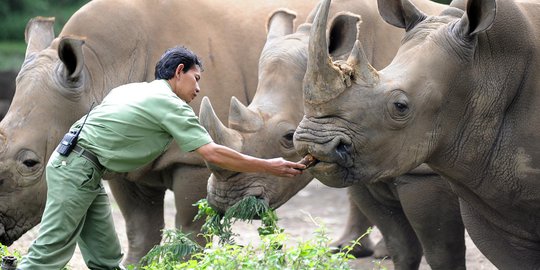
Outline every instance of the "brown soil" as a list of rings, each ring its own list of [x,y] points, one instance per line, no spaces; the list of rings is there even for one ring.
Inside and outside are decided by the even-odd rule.
[[[318,181],[314,181],[277,211],[279,218],[279,225],[290,235],[291,243],[312,238],[315,230],[320,224],[324,224],[327,229],[329,236],[333,239],[338,238],[342,232],[342,228],[347,215],[348,204],[345,189],[337,189],[326,187]],[[482,255],[467,236],[467,269],[474,270],[493,270],[497,269]],[[258,237],[256,229],[260,223],[255,222],[251,223],[236,223],[233,230],[241,236],[236,240],[239,244],[251,242],[256,244]],[[387,260],[382,261],[369,257],[352,261],[351,265],[356,269],[381,269],[385,268],[389,270],[393,269],[391,261]],[[113,213],[118,233],[123,246],[127,247],[127,239],[125,233],[124,220],[111,195]],[[10,250],[18,250],[25,253],[32,240],[37,236],[38,225],[22,237],[11,246]],[[174,215],[175,211],[172,193],[168,192],[166,198],[166,228],[174,228]],[[87,269],[78,250],[69,264],[70,268],[75,270]],[[375,229],[371,236],[375,240],[381,239],[380,233]],[[424,259],[420,269],[430,269]]]

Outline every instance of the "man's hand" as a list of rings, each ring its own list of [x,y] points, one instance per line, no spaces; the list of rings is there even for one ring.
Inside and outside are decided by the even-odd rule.
[[[301,174],[306,167],[306,165],[298,163],[288,161],[282,158],[275,158],[271,159],[266,159],[269,164],[269,169],[267,172],[274,175],[282,177],[293,177]]]

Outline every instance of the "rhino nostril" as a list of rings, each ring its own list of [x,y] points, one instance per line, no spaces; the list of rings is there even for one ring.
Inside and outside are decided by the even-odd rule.
[[[342,159],[346,159],[345,158],[349,151],[349,146],[343,143],[341,143],[336,147],[336,151],[337,155]]]

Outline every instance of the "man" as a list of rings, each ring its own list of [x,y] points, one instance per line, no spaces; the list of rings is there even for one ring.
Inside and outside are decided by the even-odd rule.
[[[51,155],[46,171],[48,189],[46,207],[43,215],[39,235],[18,267],[22,269],[57,270],[64,267],[72,257],[76,244],[78,244],[86,264],[91,269],[123,269],[120,264],[122,257],[121,248],[115,231],[108,198],[101,182],[101,177],[105,169],[116,172],[128,172],[138,168],[152,161],[167,149],[169,144],[174,139],[183,152],[196,151],[206,161],[229,170],[244,172],[265,172],[280,176],[292,177],[301,173],[305,165],[287,161],[281,158],[269,159],[261,159],[245,155],[226,147],[214,143],[204,128],[199,124],[198,119],[188,103],[194,99],[200,91],[198,83],[201,77],[202,63],[194,53],[183,47],[176,47],[166,51],[157,64],[155,71],[156,80],[149,83],[132,83],[115,88],[105,97],[101,104],[74,124],[70,130],[80,130],[78,141],[72,152],[67,155],[61,155],[61,146]]]

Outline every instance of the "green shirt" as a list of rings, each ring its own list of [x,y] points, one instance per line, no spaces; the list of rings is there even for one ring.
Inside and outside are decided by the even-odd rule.
[[[156,80],[149,83],[132,83],[115,88],[103,99],[102,103],[94,108],[89,115],[79,137],[78,144],[94,153],[102,165],[111,171],[120,172],[127,172],[138,168],[152,161],[165,151],[172,140],[175,139],[181,150],[187,152],[192,151],[213,141],[208,133],[200,124],[197,117],[190,106],[174,94],[168,83],[164,80]],[[85,117],[85,115],[73,125],[72,129],[80,127]]]

